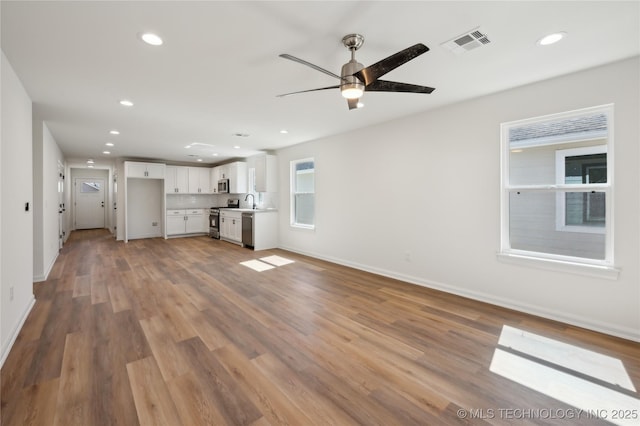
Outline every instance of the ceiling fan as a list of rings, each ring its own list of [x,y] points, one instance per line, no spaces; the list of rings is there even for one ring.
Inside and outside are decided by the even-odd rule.
[[[364,44],[364,37],[359,34],[349,34],[342,38],[342,43],[351,51],[351,60],[342,66],[341,76],[339,76],[323,68],[288,54],[278,55],[281,57],[310,67],[340,80],[339,85],[325,87],[294,92],[278,95],[280,97],[301,93],[339,88],[343,97],[347,99],[349,110],[358,108],[359,99],[365,91],[423,93],[429,94],[436,89],[430,87],[384,80],[380,80],[379,78],[398,67],[422,54],[428,52],[429,48],[423,44],[419,43],[398,52],[366,68],[360,63],[355,60],[355,52]]]

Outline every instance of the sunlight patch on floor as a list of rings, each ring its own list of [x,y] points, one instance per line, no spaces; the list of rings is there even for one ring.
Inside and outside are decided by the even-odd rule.
[[[640,408],[640,400],[629,395],[625,390],[636,391],[621,361],[608,356],[511,327],[504,325],[490,365],[490,371],[555,399],[619,425],[637,425]],[[616,416],[616,413],[632,413],[628,416]]]
[[[256,259],[240,262],[241,265],[248,267],[256,271],[261,272],[267,270],[273,269],[276,267],[282,266],[293,263],[295,261],[274,255],[258,259]]]
[[[274,266],[266,263],[259,260],[250,260],[248,261],[240,262],[240,264],[247,267],[259,272],[275,268]]]
[[[274,255],[266,257],[260,258],[261,261],[266,262],[275,266],[281,266],[289,264],[295,262],[292,260],[288,259],[275,255]]]
[[[532,356],[545,361],[555,364],[627,389],[635,392],[636,390],[621,360],[579,347],[505,325],[502,330],[498,344]]]

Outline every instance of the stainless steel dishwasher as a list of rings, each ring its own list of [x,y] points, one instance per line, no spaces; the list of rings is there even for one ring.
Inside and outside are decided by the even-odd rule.
[[[253,233],[253,224],[254,212],[242,212],[242,242],[243,246],[254,248]]]

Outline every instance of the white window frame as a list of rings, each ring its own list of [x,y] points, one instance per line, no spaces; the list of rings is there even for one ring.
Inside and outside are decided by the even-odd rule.
[[[583,147],[559,150],[556,151],[556,185],[564,185],[565,167],[565,161],[567,157],[597,154],[607,154],[607,145],[598,145],[596,146]],[[599,227],[572,225],[566,225],[566,204],[565,199],[566,193],[562,192],[558,192],[556,196],[556,230],[566,232],[595,233],[602,234],[606,234],[606,227]],[[601,192],[602,188],[600,184],[580,184],[585,190],[580,192],[597,190]],[[605,197],[609,205],[609,191],[605,190]],[[607,166],[609,162],[609,158],[607,158]],[[610,189],[609,185],[606,189]]]
[[[614,169],[614,135],[613,116],[614,108],[613,103],[594,107],[503,123],[501,125],[501,231],[499,260],[507,262],[548,269],[614,279],[618,279],[619,269],[614,266],[613,238],[614,234],[614,185],[613,181]],[[510,155],[512,147],[509,142],[509,130],[514,127],[584,115],[588,115],[601,112],[607,116],[607,178],[607,184],[569,184],[559,183],[548,185],[512,185],[509,180],[510,172]],[[603,260],[569,256],[515,249],[510,247],[510,222],[509,201],[511,192],[523,191],[541,191],[562,193],[557,190],[576,192],[583,192],[595,190],[606,192],[605,255]],[[550,144],[558,143],[551,140]]]
[[[312,230],[315,230],[315,210],[314,213],[314,224],[304,224],[296,222],[296,202],[295,197],[299,194],[314,194],[314,207],[315,205],[315,183],[316,163],[314,157],[299,159],[290,161],[290,226],[296,228]],[[296,166],[301,163],[305,163],[306,162],[313,162],[314,166],[314,185],[313,192],[297,192],[296,183]]]
[[[261,206],[263,203],[263,193],[256,191],[256,171],[255,167],[248,168],[248,193],[254,196],[253,200],[256,205]]]

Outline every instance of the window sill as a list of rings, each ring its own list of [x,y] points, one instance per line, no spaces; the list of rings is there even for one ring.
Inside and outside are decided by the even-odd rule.
[[[502,262],[507,263],[549,270],[553,271],[570,273],[613,280],[618,280],[620,269],[613,266],[592,264],[575,262],[564,260],[538,257],[527,254],[523,254],[510,252],[497,253],[498,260]]]
[[[308,225],[295,223],[291,223],[290,226],[291,228],[309,230],[314,231],[315,229],[315,225]]]

